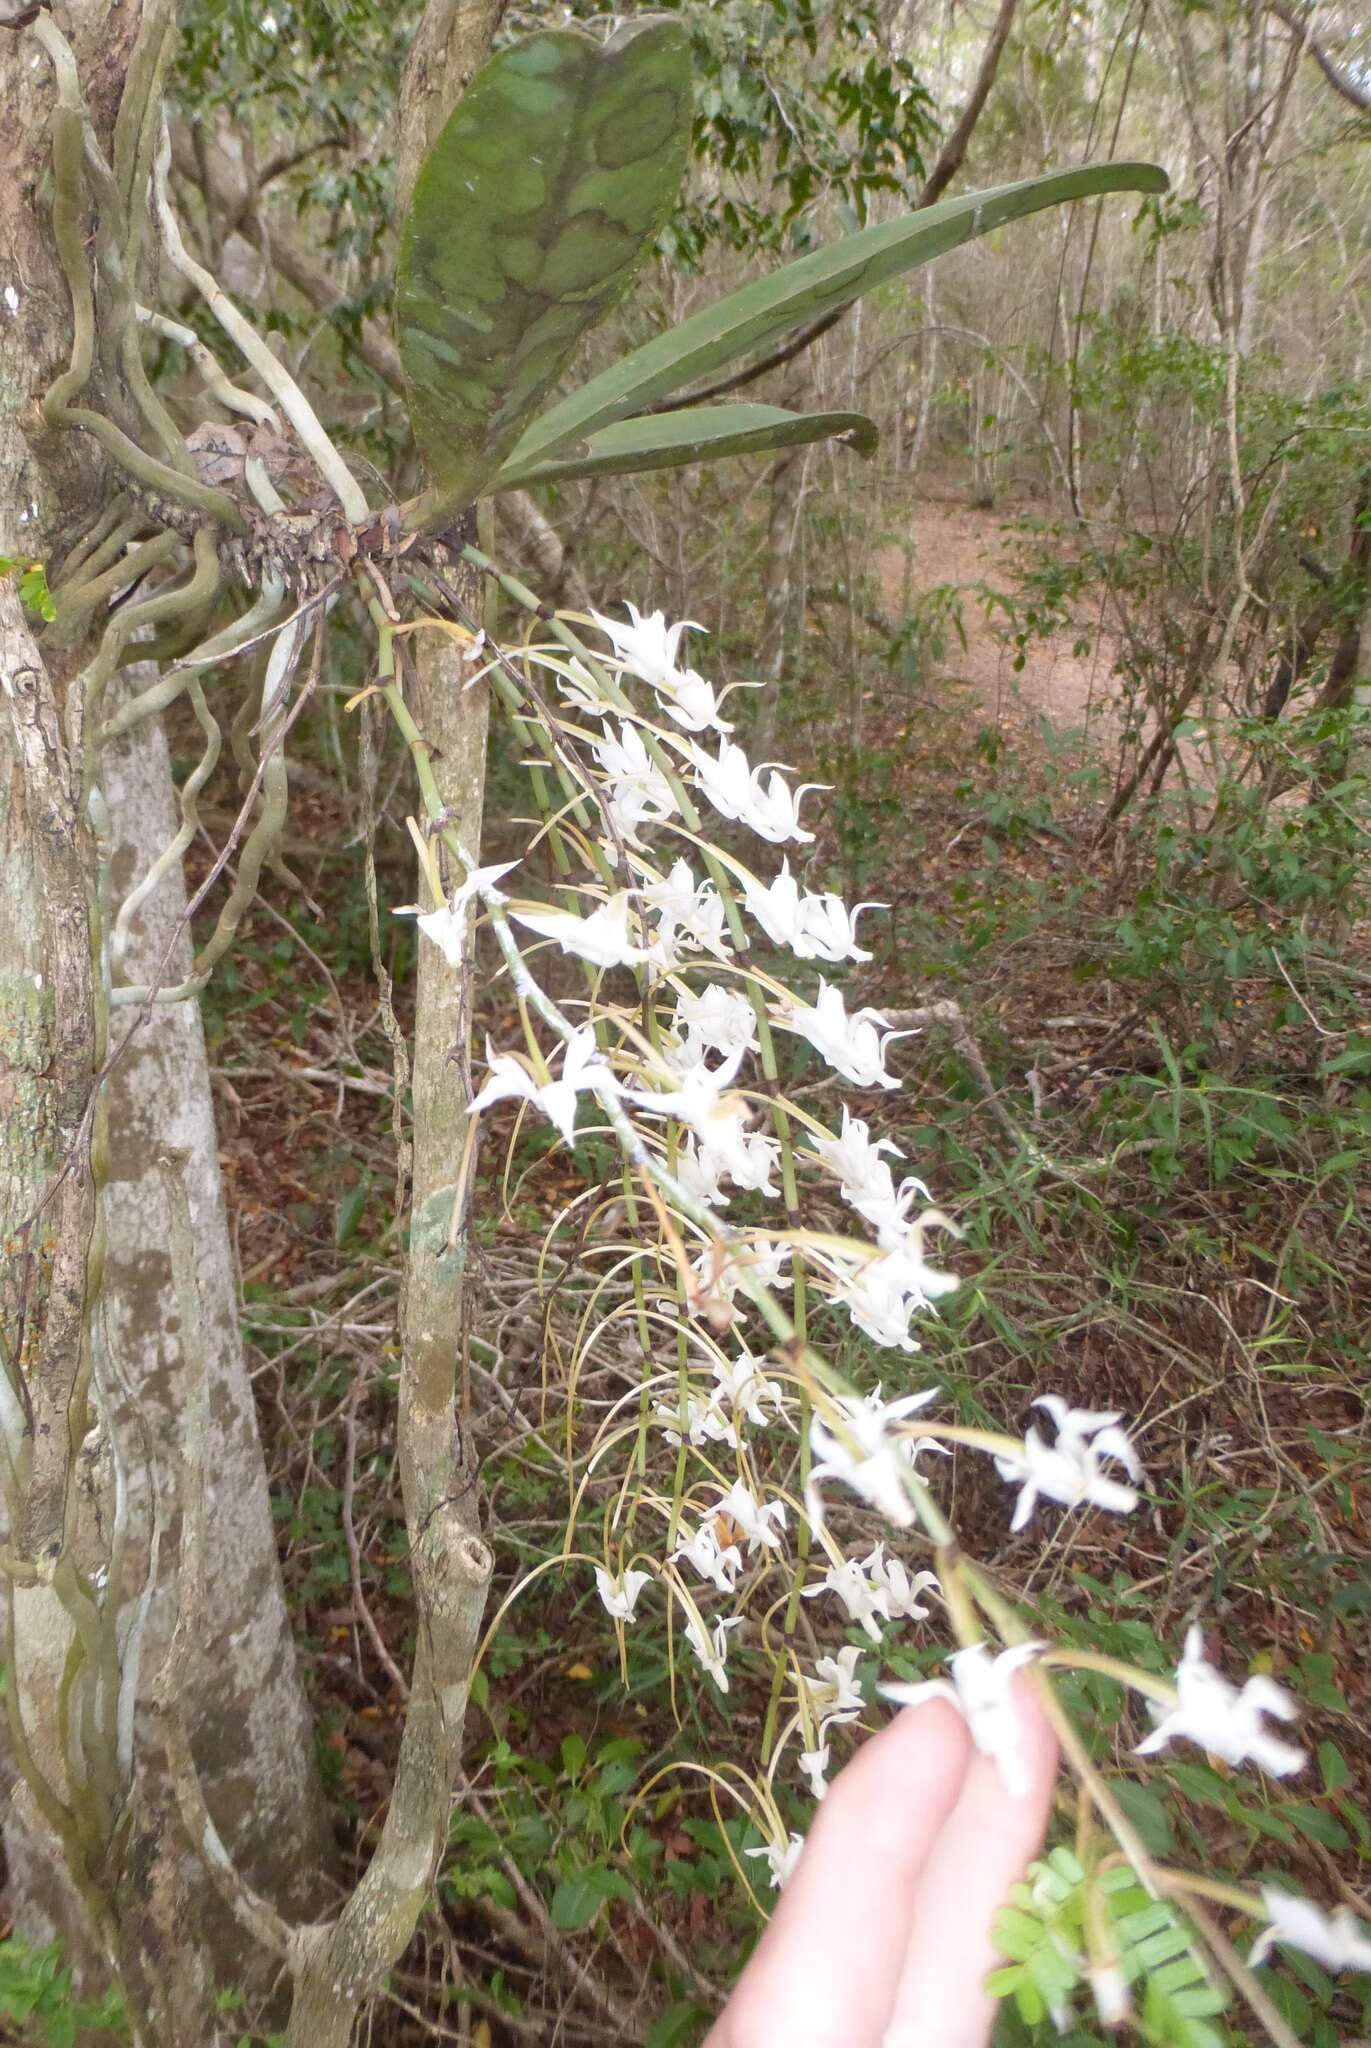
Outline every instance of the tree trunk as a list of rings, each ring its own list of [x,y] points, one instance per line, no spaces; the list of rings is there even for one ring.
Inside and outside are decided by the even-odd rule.
[[[195,1002],[158,1006],[107,1083],[109,1165],[105,1196],[107,1240],[99,1339],[117,1355],[123,1378],[134,1390],[168,1488],[180,1459],[187,1402],[177,1323],[166,1200],[155,1160],[169,1145],[184,1153],[210,1384],[205,1575],[212,1589],[183,1709],[209,1809],[244,1874],[286,1913],[303,1917],[320,1909],[329,1856],[323,1804],[313,1764],[312,1735],[283,1597],[261,1441],[239,1326],[238,1286],[220,1179],[214,1112],[199,1005]],[[151,718],[105,750],[104,792],[110,816],[116,898],[145,871],[176,829],[171,766],[160,722]],[[138,913],[119,980],[150,980],[184,911],[185,889],[178,865]],[[161,1625],[144,1651],[146,1676],[156,1676],[173,1617],[171,1574],[164,1568]],[[166,977],[176,982],[190,969],[191,947],[183,930]],[[209,1924],[221,1926],[225,1917],[215,1904]]]
[[[236,1283],[223,1207],[203,1035],[195,1005],[158,1006],[99,1091],[93,1171],[79,1129],[97,1062],[93,989],[84,1023],[54,978],[61,920],[94,903],[93,852],[78,805],[80,755],[55,738],[46,763],[71,808],[63,833],[70,887],[58,901],[43,834],[51,830],[50,792],[39,786],[25,741],[40,724],[61,735],[66,687],[91,650],[80,645],[44,661],[7,582],[0,590],[6,630],[0,643],[0,843],[6,887],[0,894],[0,1328],[11,1370],[1,1394],[27,1461],[22,1371],[51,1335],[54,1306],[37,1247],[51,1237],[76,1266],[75,1313],[96,1304],[80,1346],[82,1365],[58,1422],[80,1448],[76,1519],[66,1518],[66,1555],[99,1585],[117,1541],[118,1641],[133,1767],[103,1859],[73,1876],[71,1845],[58,1840],[22,1782],[4,1828],[16,1930],[32,1942],[60,1938],[82,1981],[97,1981],[115,1958],[142,2026],[163,2042],[205,2039],[202,1998],[216,1980],[249,1990],[264,1983],[186,1846],[147,1701],[176,1618],[178,1545],[176,1498],[187,1412],[186,1349],[171,1276],[166,1199],[155,1162],[169,1145],[185,1155],[209,1383],[207,1603],[182,1703],[212,1814],[241,1864],[285,1911],[315,1911],[328,1848],[306,1707],[288,1634],[261,1449],[238,1329]],[[0,275],[18,281],[0,368],[0,553],[50,561],[116,489],[85,435],[46,429],[36,402],[68,357],[70,297],[55,263],[48,193],[53,74],[27,35],[0,34],[0,98],[8,112],[0,150]],[[68,1795],[56,1707],[80,1609],[57,1571],[11,1588],[12,1663],[25,1734],[49,1787]],[[106,750],[103,771],[115,904],[173,833],[173,790],[165,740],[152,720]],[[64,16],[79,56],[98,47],[101,63],[85,67],[97,132],[108,132],[140,11],[88,3]],[[186,900],[178,871],[167,877],[133,924],[125,974],[136,979],[159,958]],[[80,1103],[56,1101],[62,1049],[84,1030],[81,1070],[65,1076]],[[65,1245],[57,1211],[74,1190],[92,1213]],[[102,1278],[88,1295],[84,1257],[103,1236]],[[151,1588],[141,1601],[156,1512],[163,1524]],[[35,1231],[29,1224],[69,1157],[72,1167]],[[25,1491],[10,1472],[8,1535]],[[190,956],[183,933],[173,980]]]

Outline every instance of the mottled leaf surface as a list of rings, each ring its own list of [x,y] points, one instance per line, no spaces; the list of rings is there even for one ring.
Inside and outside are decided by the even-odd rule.
[[[618,422],[548,459],[522,466],[512,461],[504,466],[487,487],[492,491],[603,474],[623,474],[681,466],[843,437],[860,455],[869,456],[878,444],[878,429],[867,416],[853,412],[823,412],[805,415],[768,405],[740,403],[706,406]]]
[[[857,232],[748,285],[632,352],[538,418],[517,443],[509,467],[521,472],[574,441],[585,441],[614,421],[640,411],[683,386],[731,366],[791,328],[846,305],[881,284],[1003,224],[1054,205],[1117,191],[1157,192],[1167,189],[1166,173],[1149,163],[1117,162],[1076,168],[949,200]]]
[[[445,512],[471,499],[507,452],[587,331],[620,296],[673,205],[682,173],[690,131],[690,63],[687,39],[676,21],[656,21],[630,29],[603,46],[572,30],[535,34],[504,51],[483,67],[440,134],[422,167],[402,234],[395,298],[395,324],[416,440]]]

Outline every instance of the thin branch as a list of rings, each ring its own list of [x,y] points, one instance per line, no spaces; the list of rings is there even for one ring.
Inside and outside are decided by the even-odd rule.
[[[1014,384],[1036,417],[1041,433],[1064,487],[1068,481],[1065,461],[1044,407],[1010,357],[988,336],[972,328],[944,322],[932,322],[903,334],[874,352],[858,370],[858,379],[863,382],[894,349],[925,338],[945,337],[965,340],[981,347],[994,358],[1001,370]]]
[[[1305,53],[1311,57],[1335,91],[1361,113],[1371,113],[1371,90],[1359,83],[1355,77],[1336,63],[1324,46],[1315,40],[1310,30],[1310,17],[1306,14],[1302,19],[1297,9],[1285,0],[1267,0],[1268,9],[1294,34]]]
[[[1008,1137],[1031,1155],[1036,1149],[1023,1135],[1005,1110],[985,1059],[958,1003],[950,999],[943,999],[916,1009],[882,1011],[882,1015],[892,1028],[904,1031],[920,1031],[931,1025],[945,1028],[972,1074],[986,1103]]]
[[[1001,0],[1000,10],[983,50],[977,76],[962,112],[921,191],[917,203],[920,210],[935,203],[961,168],[973,133],[991,91],[1019,4],[1019,0]]]

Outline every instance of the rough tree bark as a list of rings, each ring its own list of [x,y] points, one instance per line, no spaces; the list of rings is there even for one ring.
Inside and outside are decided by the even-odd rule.
[[[113,1865],[91,1874],[112,1904],[113,1925],[72,1880],[69,1857],[21,1783],[4,1830],[16,1931],[38,1943],[57,1936],[87,1982],[101,1975],[113,1948],[172,2042],[193,2022],[180,2007],[217,1978],[251,1990],[254,1976],[242,1944],[185,1847],[146,1702],[175,1617],[177,1541],[175,1500],[187,1395],[156,1154],[169,1143],[186,1155],[210,1376],[207,1567],[214,1591],[189,1668],[184,1702],[212,1813],[245,1869],[285,1911],[316,1911],[329,1856],[309,1725],[286,1620],[262,1456],[237,1324],[236,1281],[222,1200],[206,1060],[198,1010],[188,1003],[159,1009],[133,1041],[102,1092],[96,1174],[77,1156],[56,1200],[100,1201],[104,1276],[70,1421],[82,1453],[79,1526],[67,1533],[73,1559],[91,1573],[108,1567],[114,1467],[127,1488],[122,1582],[136,1591],[149,1565],[155,1502],[164,1520],[159,1562],[141,1624],[134,1742],[137,1770]],[[52,1338],[53,1301],[36,1248],[67,1235],[51,1206],[31,1224],[79,1129],[95,1068],[95,1015],[54,987],[55,921],[89,899],[93,849],[78,810],[79,752],[55,736],[76,733],[66,691],[91,651],[81,641],[54,654],[35,647],[9,582],[0,587],[6,627],[0,649],[0,1173],[0,1358],[35,1363]],[[67,361],[72,308],[55,260],[48,194],[53,78],[28,37],[0,30],[0,278],[7,288],[0,379],[0,553],[51,562],[118,488],[85,436],[45,428],[36,401]],[[27,1733],[50,1784],[63,1791],[56,1704],[74,1628],[71,1610],[43,1578],[13,1590],[10,1652]],[[105,789],[116,884],[128,885],[175,829],[166,742],[153,721],[107,751]],[[141,17],[140,7],[84,0],[62,16],[85,73],[97,133],[107,138]],[[53,736],[49,767],[67,795],[66,854],[74,869],[63,907],[39,851],[46,821],[22,740],[41,720]],[[179,878],[167,878],[134,923],[125,971],[136,978],[158,961],[185,902]],[[16,1373],[0,1391],[27,1458]],[[61,1103],[61,1052],[84,1033]],[[78,1259],[95,1227],[93,1213],[70,1240]],[[184,936],[169,970],[178,979],[189,960]]]
[[[244,1873],[283,1909],[304,1915],[322,1906],[321,1880],[329,1865],[322,1803],[312,1764],[312,1737],[282,1593],[262,1449],[239,1329],[237,1281],[222,1191],[204,1035],[197,1003],[160,1007],[114,1072],[106,1089],[109,1123],[103,1313],[97,1339],[114,1351],[160,1444],[180,1447],[185,1407],[173,1282],[166,1197],[155,1159],[169,1145],[184,1154],[210,1381],[206,1578],[213,1592],[183,1706],[209,1808]],[[171,838],[176,826],[170,758],[158,721],[151,719],[106,749],[104,786],[111,824],[115,894],[120,896]],[[138,914],[120,978],[134,983],[150,979],[184,912],[184,886],[178,871],[168,876]],[[166,972],[174,982],[190,970],[190,945],[183,929]],[[144,1654],[154,1672],[166,1639],[165,1625]]]

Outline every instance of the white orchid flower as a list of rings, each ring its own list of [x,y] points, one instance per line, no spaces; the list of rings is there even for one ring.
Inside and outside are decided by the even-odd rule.
[[[646,905],[659,912],[659,922],[653,939],[669,949],[683,941],[695,949],[708,951],[720,958],[728,958],[725,908],[712,879],[697,883],[686,859],[678,858],[664,879],[640,888],[639,896]]]
[[[799,1769],[806,1778],[811,1795],[816,1802],[822,1801],[827,1791],[827,1774],[830,1763],[830,1748],[826,1742],[817,1748],[800,1752],[797,1758]]]
[[[644,952],[644,963],[654,969],[659,977],[665,977],[675,972],[684,964],[685,956],[678,942],[679,934],[672,928],[660,922],[650,933]],[[621,834],[629,846],[640,844]],[[599,842],[603,850],[611,851],[604,839]]]
[[[726,1663],[728,1645],[727,1630],[741,1624],[743,1617],[733,1616],[715,1622],[712,1634],[707,1633],[705,1625],[692,1617],[687,1620],[684,1631],[685,1637],[707,1673],[714,1681],[721,1692],[728,1693],[729,1685]]]
[[[592,609],[590,617],[611,642],[614,653],[607,664],[629,672],[654,688],[670,692],[678,676],[678,655],[682,638],[688,630],[703,630],[690,620],[668,625],[661,611],[644,616],[630,601],[627,606],[632,621],[627,625],[607,618]]]
[[[663,805],[663,797],[675,804],[664,781],[656,791],[645,781],[621,780],[610,785],[606,800],[608,816],[613,828],[600,842],[605,848],[612,848],[615,837],[627,846],[641,847],[640,826],[658,822],[671,814]],[[644,951],[644,958],[651,957],[649,948]]]
[[[779,1286],[790,1287],[793,1283],[790,1267],[793,1249],[789,1243],[762,1238],[750,1238],[740,1261],[734,1261],[730,1270],[745,1270],[754,1281],[773,1290]]]
[[[758,1192],[773,1200],[778,1198],[779,1191],[770,1177],[782,1154],[779,1140],[764,1132],[744,1133],[735,1155],[730,1157],[728,1171],[736,1186],[742,1190]]]
[[[881,1640],[878,1618],[888,1622],[897,1618],[924,1619],[930,1611],[916,1599],[919,1592],[939,1584],[934,1574],[926,1571],[918,1573],[912,1581],[903,1562],[895,1557],[887,1560],[883,1543],[878,1543],[865,1560],[844,1559],[839,1565],[830,1564],[822,1581],[805,1589],[804,1597],[809,1598],[831,1591],[841,1598],[850,1620],[861,1626],[873,1644]]]
[[[706,1400],[690,1392],[686,1398],[685,1427],[686,1440],[697,1449],[711,1442],[721,1442],[736,1451],[739,1447],[739,1440],[735,1424],[721,1407],[717,1394]],[[656,1403],[653,1411],[666,1441],[677,1448],[682,1442],[680,1404]]]
[[[927,1230],[937,1227],[959,1239],[963,1234],[959,1226],[939,1209],[924,1210],[912,1223],[902,1223],[902,1234],[897,1248],[888,1252],[909,1291],[917,1296],[924,1307],[931,1307],[935,1301],[956,1290],[961,1283],[956,1275],[929,1265],[923,1254],[923,1239]],[[923,1194],[923,1183],[914,1181],[913,1185]]]
[[[683,1123],[705,1143],[714,1143],[712,1132],[723,1127],[717,1116],[721,1102],[726,1106],[726,1115],[731,1118],[739,1112],[732,1105],[737,1102],[746,1117],[746,1104],[728,1093],[742,1063],[743,1049],[738,1047],[714,1069],[690,1059],[680,1088],[673,1091],[634,1091],[631,1099],[650,1112],[672,1117]]]
[[[776,844],[790,840],[807,844],[814,836],[800,827],[798,815],[799,803],[806,791],[824,785],[804,785],[793,793],[778,768],[754,770],[742,746],[722,737],[717,753],[712,756],[693,742],[688,753],[699,788],[714,809],[727,819],[746,824],[763,838]]]
[[[762,769],[753,775],[751,795],[741,814],[743,821],[762,838],[772,843],[797,842],[803,844],[814,842],[814,834],[802,828],[799,821],[799,806],[804,795],[809,791],[827,789],[829,785],[805,784],[793,792],[781,772],[772,768],[764,784]]]
[[[596,1565],[594,1569],[598,1592],[606,1612],[613,1618],[629,1623],[634,1621],[637,1600],[644,1586],[651,1583],[652,1573],[631,1569],[617,1576],[609,1572],[605,1567]]]
[[[946,1698],[963,1714],[976,1747],[995,1761],[1007,1791],[1014,1798],[1023,1797],[1030,1787],[1023,1751],[1024,1731],[1011,1690],[1014,1673],[1043,1652],[1044,1645],[1033,1641],[994,1655],[983,1641],[953,1654],[950,1660],[951,1679],[937,1679],[916,1684],[888,1683],[880,1685],[881,1694],[897,1704],[917,1706],[932,1698]]]
[[[855,1676],[857,1664],[862,1652],[856,1645],[846,1645],[834,1655],[824,1654],[816,1660],[813,1677],[803,1679],[806,1696],[823,1733],[829,1726],[846,1724],[858,1718],[865,1708],[865,1701]]]
[[[742,1287],[745,1277],[771,1289],[791,1284],[788,1270],[793,1248],[788,1244],[757,1237],[732,1250],[722,1260],[713,1246],[707,1246],[694,1261],[692,1267],[704,1292],[731,1302]]]
[[[766,889],[749,875],[744,884],[744,898],[747,911],[773,943],[791,950],[799,957],[807,957],[807,937],[804,912],[805,898],[791,873],[788,860],[783,861],[781,872]]]
[[[771,1843],[744,1851],[745,1855],[751,1858],[765,1858],[769,1864],[771,1889],[779,1890],[783,1887],[792,1873],[804,1846],[804,1838],[796,1833],[791,1833],[787,1844],[782,1847]]]
[[[807,894],[802,907],[803,927],[809,957],[817,957],[832,963],[870,961],[873,954],[857,945],[856,921],[865,909],[890,907],[873,901],[860,902],[850,912],[839,895],[828,892],[821,894]]]
[[[617,740],[611,735],[589,742],[609,785],[609,811],[624,838],[637,845],[637,827],[644,823],[659,823],[675,814],[679,806],[665,775],[648,754],[641,732],[631,723],[620,724]]]
[[[519,864],[515,861],[471,869],[445,903],[425,914],[412,907],[396,910],[396,915],[415,915],[418,929],[441,950],[450,967],[461,968],[466,958],[467,936],[467,909],[473,897],[484,894],[501,904],[508,899],[493,885]]]
[[[837,1399],[845,1434],[855,1447],[851,1448],[816,1414],[811,1420],[810,1441],[814,1460],[806,1492],[806,1509],[812,1523],[822,1527],[823,1510],[819,1484],[825,1479],[840,1480],[897,1526],[911,1526],[915,1510],[903,1477],[913,1466],[915,1446],[891,1427],[935,1399],[939,1391],[935,1386],[885,1404],[878,1389],[868,1397],[844,1396]]]
[[[683,1037],[671,1036],[664,1039],[659,1048],[660,1057],[673,1075],[683,1080],[701,1068],[708,1070],[710,1046],[697,1036],[688,1033]]]
[[[642,734],[635,724],[621,720],[616,729],[606,726],[601,735],[590,737],[587,742],[605,776],[610,779],[628,778],[643,774],[661,774],[649,756]]]
[[[1344,1905],[1327,1914],[1316,1904],[1300,1896],[1265,1886],[1260,1894],[1270,1922],[1253,1947],[1247,1961],[1254,1967],[1263,1962],[1276,1942],[1298,1948],[1334,1972],[1349,1970],[1371,1973],[1371,1926]]]
[[[826,1134],[809,1134],[809,1144],[817,1155],[838,1175],[842,1198],[871,1220],[866,1205],[894,1204],[897,1200],[891,1168],[881,1154],[886,1152],[897,1158],[901,1156],[894,1142],[887,1138],[871,1139],[867,1122],[852,1116],[848,1107],[843,1105],[841,1132],[837,1137]]]
[[[1298,1772],[1307,1760],[1304,1751],[1273,1734],[1263,1724],[1263,1715],[1291,1722],[1299,1711],[1291,1695],[1265,1675],[1250,1676],[1240,1690],[1204,1659],[1204,1629],[1194,1623],[1187,1632],[1183,1658],[1176,1671],[1178,1705],[1161,1716],[1151,1735],[1137,1747],[1135,1754],[1152,1754],[1179,1737],[1185,1737],[1210,1754],[1236,1767],[1250,1758],[1271,1775],[1281,1777]]]
[[[639,893],[643,902],[660,912],[663,923],[677,924],[685,922],[693,912],[698,889],[712,887],[710,883],[698,884],[688,862],[682,857],[675,861],[666,876],[640,887]]]
[[[1138,1503],[1137,1491],[1101,1470],[1103,1459],[1114,1459],[1135,1479],[1142,1475],[1135,1449],[1122,1427],[1120,1413],[1073,1409],[1060,1396],[1050,1395],[1036,1398],[1034,1405],[1044,1407],[1056,1422],[1057,1434],[1051,1446],[1044,1442],[1035,1427],[1027,1430],[1022,1452],[1012,1457],[995,1457],[996,1467],[1003,1478],[1022,1487],[1011,1526],[1016,1532],[1028,1524],[1039,1496],[1069,1507],[1089,1503],[1114,1512],[1130,1512]]]
[[[466,957],[467,921],[465,912],[445,903],[433,911],[417,914],[416,920],[419,931],[440,948],[450,968],[461,969]]]
[[[716,1511],[734,1524],[747,1537],[747,1554],[749,1558],[760,1548],[770,1549],[781,1547],[783,1540],[782,1532],[788,1518],[786,1504],[781,1500],[759,1503],[743,1480],[737,1479],[727,1494],[719,1501]]]
[[[619,1095],[619,1084],[597,1047],[592,1029],[587,1026],[577,1031],[565,1046],[561,1076],[541,1085],[517,1056],[496,1051],[487,1039],[488,1077],[470,1104],[470,1114],[477,1115],[502,1100],[517,1099],[530,1101],[553,1123],[568,1146],[574,1145],[577,1102],[581,1092]]]
[[[700,1145],[691,1133],[678,1153],[675,1176],[685,1192],[710,1208],[725,1207],[730,1199],[720,1185],[726,1164]]]
[[[931,1311],[935,1300],[957,1288],[958,1276],[930,1266],[923,1255],[922,1241],[924,1229],[937,1225],[961,1235],[951,1220],[938,1211],[928,1211],[912,1225],[902,1224],[897,1247],[861,1256],[830,1249],[825,1255],[836,1277],[831,1299],[847,1306],[855,1324],[879,1346],[916,1353],[921,1347],[909,1328],[915,1315]]]
[[[768,1163],[765,1158],[759,1161],[751,1151],[747,1127],[751,1112],[741,1096],[730,1095],[710,1101],[701,1113],[701,1123],[695,1126],[700,1142],[700,1163],[716,1179],[724,1172],[739,1186],[757,1185],[758,1168],[765,1174]],[[681,1094],[688,1097],[690,1076]]]
[[[884,1543],[878,1543],[863,1562],[861,1568],[884,1596],[887,1614],[891,1620],[898,1618],[921,1620],[928,1617],[930,1609],[919,1602],[918,1595],[925,1590],[939,1590],[939,1581],[933,1572],[925,1570],[917,1572],[912,1579],[903,1561],[896,1557],[886,1558]]]
[[[764,1373],[751,1353],[744,1348],[735,1360],[714,1359],[712,1368],[716,1384],[716,1400],[728,1402],[736,1416],[755,1426],[765,1426],[784,1410],[784,1398],[780,1387]]]
[[[755,1011],[749,999],[739,991],[710,982],[700,994],[684,993],[678,996],[673,1026],[678,1031],[693,1037],[706,1048],[726,1054],[759,1049]]]
[[[926,1297],[910,1284],[908,1273],[896,1254],[882,1254],[864,1260],[839,1280],[832,1297],[846,1306],[856,1327],[882,1348],[893,1348],[912,1354],[922,1348],[909,1329],[915,1314],[927,1307]]]
[[[912,1213],[916,1203],[928,1204],[931,1200],[930,1192],[923,1180],[907,1175],[896,1188],[892,1185],[884,1196],[872,1192],[852,1202],[852,1206],[875,1230],[882,1249],[903,1251],[909,1246],[912,1232],[926,1219]],[[936,1286],[930,1291],[930,1295],[948,1290]],[[943,1227],[951,1227],[944,1218]]]
[[[587,916],[560,908],[535,912],[512,909],[508,915],[534,932],[553,941],[562,950],[604,968],[637,963],[645,959],[644,949],[629,938],[632,902],[627,891],[618,891]]]
[[[744,1053],[739,1048],[714,1070],[699,1064],[682,1077],[679,1089],[669,1092],[635,1091],[630,1098],[652,1113],[673,1117],[686,1125],[699,1141],[697,1164],[700,1177],[709,1176],[716,1186],[720,1174],[726,1172],[738,1186],[776,1195],[769,1177],[779,1153],[779,1142],[766,1134],[747,1134],[752,1113],[743,1095],[728,1091]]]
[[[725,1593],[732,1593],[743,1562],[741,1553],[735,1545],[721,1546],[713,1523],[706,1522],[691,1536],[682,1524],[681,1540],[672,1555],[672,1562],[685,1558],[702,1578],[708,1580]]]
[[[751,875],[744,881],[744,896],[747,910],[774,944],[787,947],[800,959],[819,958],[835,963],[847,960],[865,961],[873,957],[856,943],[856,921],[864,909],[889,907],[875,902],[863,902],[850,912],[840,897],[832,892],[814,893],[801,890],[790,870],[788,858],[776,878],[765,888]]]
[[[805,1588],[803,1598],[814,1598],[830,1592],[836,1594],[842,1602],[850,1621],[860,1626],[873,1644],[881,1642],[880,1621],[891,1619],[887,1591],[870,1584],[862,1565],[853,1559],[844,1559],[839,1565],[830,1563],[821,1581]]]
[[[722,718],[720,711],[720,695],[709,682],[693,670],[687,669],[676,673],[671,685],[658,684],[664,708],[673,721],[687,731],[696,733],[710,730],[725,734],[733,729],[731,723]]]
[[[712,756],[697,744],[690,744],[689,757],[700,789],[715,810],[728,820],[742,822],[754,795],[753,772],[744,748],[726,738],[722,738],[716,755]]]
[[[813,1005],[793,1004],[777,1021],[806,1038],[832,1068],[858,1087],[897,1088],[901,1083],[884,1069],[887,1049],[894,1039],[912,1034],[888,1029],[883,1014],[869,1006],[848,1015],[841,990],[821,980],[819,994]]]

